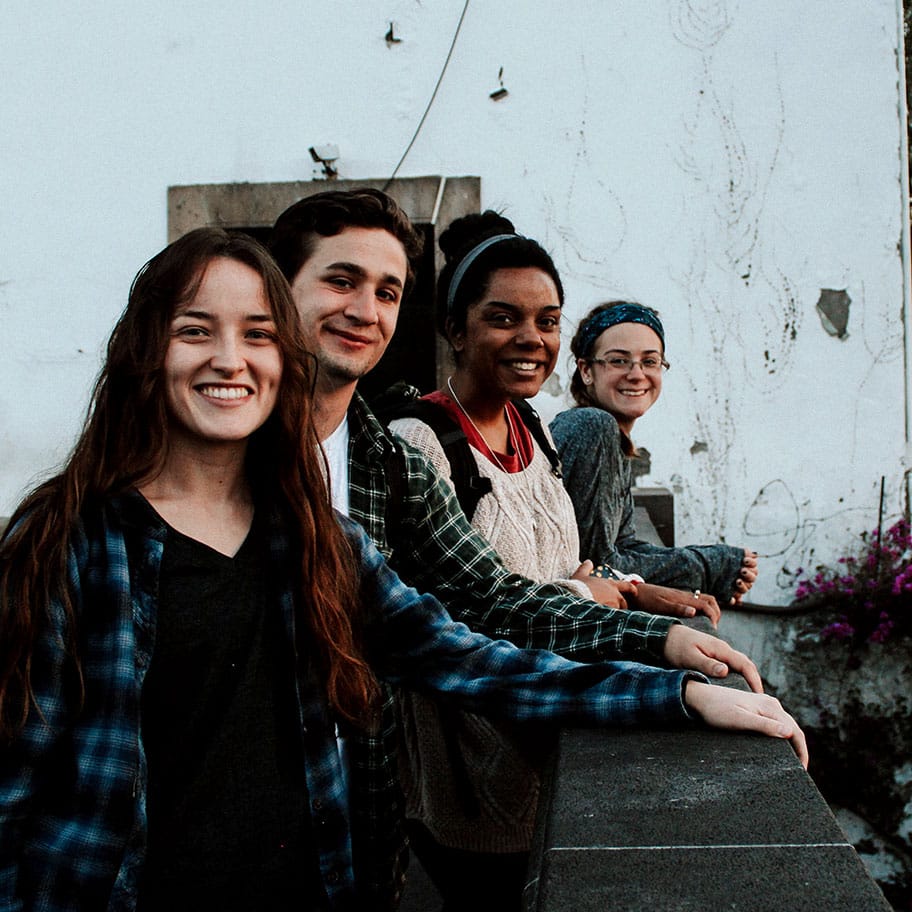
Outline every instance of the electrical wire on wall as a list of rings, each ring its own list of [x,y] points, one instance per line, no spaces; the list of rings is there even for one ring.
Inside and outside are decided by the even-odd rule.
[[[460,16],[447,54],[438,78],[428,103],[422,115],[415,131],[405,150],[383,188],[384,192],[388,190],[416,140],[432,107],[453,53],[469,4],[469,0],[465,0],[463,8]]]

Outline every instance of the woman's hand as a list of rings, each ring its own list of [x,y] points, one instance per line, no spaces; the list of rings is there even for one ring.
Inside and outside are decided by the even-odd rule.
[[[593,600],[608,607],[619,609],[625,609],[629,606],[625,596],[629,596],[632,601],[637,589],[637,584],[630,581],[622,581],[598,577],[594,577],[590,575],[594,568],[591,560],[587,560],[572,574],[571,578],[584,582],[591,592]]]
[[[755,582],[758,575],[758,566],[757,553],[751,550],[744,548],[744,556],[738,578],[734,584],[734,592],[729,603],[733,605],[741,603],[743,597]]]
[[[803,766],[807,768],[809,758],[805,735],[794,719],[784,710],[778,700],[765,694],[750,693],[730,688],[690,680],[685,683],[684,698],[685,704],[711,726],[731,730],[755,731],[769,736],[791,740],[793,748]]]
[[[721,610],[715,598],[707,594],[675,589],[641,582],[637,587],[632,607],[651,613],[686,618],[694,617],[698,611],[704,613],[716,629],[721,615]]]

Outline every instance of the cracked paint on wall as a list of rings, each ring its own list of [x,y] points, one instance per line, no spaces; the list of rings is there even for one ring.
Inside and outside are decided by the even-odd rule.
[[[622,249],[628,234],[627,213],[622,199],[606,178],[601,163],[594,162],[590,147],[590,100],[592,92],[585,57],[581,55],[578,62],[580,86],[574,96],[579,98],[575,126],[565,132],[564,139],[569,151],[569,182],[559,199],[547,192],[543,195],[544,215],[548,228],[543,240],[552,250],[564,276],[582,279],[597,286],[605,282],[612,259]],[[581,225],[588,226],[586,231],[579,230]]]
[[[724,0],[708,4],[680,0],[669,9],[673,40],[698,53],[697,78],[699,87],[690,110],[683,113],[683,139],[676,158],[688,190],[682,193],[685,211],[695,213],[681,228],[689,234],[692,252],[684,269],[672,276],[688,305],[692,351],[714,364],[713,383],[695,375],[689,377],[698,435],[690,455],[709,450],[718,457],[696,462],[700,488],[710,493],[685,508],[689,519],[707,532],[739,526],[738,516],[731,516],[733,486],[747,481],[745,463],[737,457],[736,439],[743,422],[742,406],[747,384],[768,393],[786,383],[801,317],[793,280],[780,268],[764,228],[768,190],[777,170],[786,127],[785,104],[776,66],[778,108],[764,147],[755,149],[740,122],[750,123],[750,100],[738,96],[724,70],[717,68],[716,54],[732,28],[735,13]]]

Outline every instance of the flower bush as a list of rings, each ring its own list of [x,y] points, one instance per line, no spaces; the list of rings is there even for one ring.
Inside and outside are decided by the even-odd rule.
[[[796,602],[806,601],[838,612],[838,617],[823,628],[821,634],[824,639],[849,641],[853,644],[882,643],[891,638],[912,635],[912,536],[909,523],[901,518],[880,536],[877,530],[861,535],[862,544],[857,554],[838,558],[839,568],[818,566],[813,573],[801,569],[797,570]]]

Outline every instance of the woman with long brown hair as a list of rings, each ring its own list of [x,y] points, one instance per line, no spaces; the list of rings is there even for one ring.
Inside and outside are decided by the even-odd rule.
[[[181,910],[395,909],[402,883],[403,845],[381,680],[437,693],[463,707],[524,721],[544,719],[572,724],[628,723],[693,719],[792,738],[804,760],[804,736],[773,699],[710,686],[701,675],[624,663],[580,664],[485,639],[452,622],[436,601],[403,586],[357,526],[331,513],[310,413],[313,376],[287,283],[255,241],[216,229],[199,229],[176,241],[141,269],[112,337],[84,431],[62,471],[25,498],[0,543],[0,906],[38,910]]]

